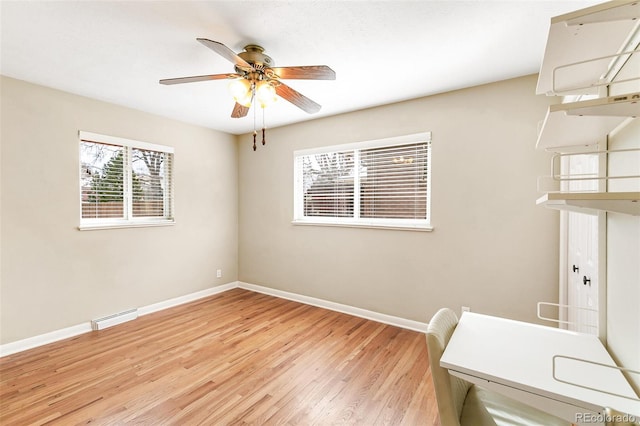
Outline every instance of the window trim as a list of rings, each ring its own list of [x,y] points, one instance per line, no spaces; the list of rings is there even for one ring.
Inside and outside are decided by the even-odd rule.
[[[406,230],[415,231],[433,231],[431,220],[431,165],[432,161],[431,132],[419,133],[381,139],[298,150],[293,151],[293,219],[291,223],[294,225],[343,227]],[[297,168],[297,158],[301,156],[338,152],[395,146],[423,142],[428,143],[427,168],[427,193],[426,220],[414,219],[360,218],[310,217],[305,217],[302,197],[298,197],[302,192],[302,177]],[[358,200],[360,191],[354,191],[354,205]]]
[[[161,217],[162,218],[144,217],[138,218],[132,217],[131,212],[127,211],[128,218],[82,218],[82,184],[81,167],[78,168],[79,178],[79,224],[78,229],[82,231],[87,230],[113,229],[143,227],[170,226],[175,224],[175,212],[174,208],[175,200],[175,195],[173,185],[173,161],[172,159],[171,182],[171,195],[168,201],[170,204],[169,208],[171,212],[171,218]],[[139,149],[163,152],[169,154],[174,155],[175,151],[173,147],[106,135],[83,131],[78,131],[78,142],[79,156],[82,148],[82,142],[92,142],[124,147],[129,153],[131,149]],[[126,186],[131,179],[127,177],[131,167],[128,160],[124,167],[127,174],[124,179]],[[129,190],[126,196],[129,197],[131,195]],[[81,161],[79,157],[78,164]],[[130,210],[130,201],[128,208]]]

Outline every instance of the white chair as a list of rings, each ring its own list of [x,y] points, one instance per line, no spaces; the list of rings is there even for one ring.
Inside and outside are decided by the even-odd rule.
[[[636,426],[640,425],[640,418],[633,416],[629,416],[615,410],[608,408],[605,411],[606,426]]]
[[[436,313],[429,324],[426,336],[430,365],[433,379],[440,419],[442,426],[482,426],[486,425],[551,426],[561,425],[570,426],[568,422],[524,404],[501,395],[478,387],[464,380],[449,374],[448,370],[440,366],[440,359],[458,323],[458,319],[456,315],[451,309],[443,308]]]

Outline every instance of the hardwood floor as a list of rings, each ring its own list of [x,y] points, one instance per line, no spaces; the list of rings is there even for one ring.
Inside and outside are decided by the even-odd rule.
[[[93,332],[0,359],[0,424],[7,425],[57,424],[216,425],[328,425],[343,424],[366,425],[439,425],[424,334],[241,289],[234,290],[139,318],[134,321],[100,331]]]

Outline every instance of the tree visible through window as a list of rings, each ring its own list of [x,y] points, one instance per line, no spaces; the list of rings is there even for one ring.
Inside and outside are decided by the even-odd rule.
[[[132,188],[133,206],[132,213],[134,217],[162,217],[165,213],[164,191],[163,184],[165,175],[164,172],[164,167],[168,159],[168,154],[164,152],[138,149],[132,149]]]
[[[302,157],[304,182],[304,216],[348,217],[352,217],[354,208],[353,185],[353,169],[354,165],[353,152],[332,152]]]
[[[80,151],[81,191],[81,224],[87,225],[96,224],[122,224],[122,221],[149,220],[173,220],[172,205],[172,151],[169,147],[152,146],[159,149],[147,149],[147,147],[136,147],[133,141],[81,132]]]
[[[430,169],[430,134],[426,133],[387,140],[367,142],[349,145],[350,150],[336,147],[295,152],[295,166],[294,223],[363,224],[374,226],[429,227]]]
[[[101,218],[124,217],[124,148],[105,144],[82,141],[81,146],[82,199],[82,218]]]

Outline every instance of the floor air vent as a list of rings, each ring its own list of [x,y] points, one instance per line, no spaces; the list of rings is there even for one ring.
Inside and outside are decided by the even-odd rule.
[[[136,319],[138,316],[138,309],[132,309],[125,311],[121,312],[100,318],[91,321],[91,325],[93,330],[100,330],[116,325],[129,321]]]

